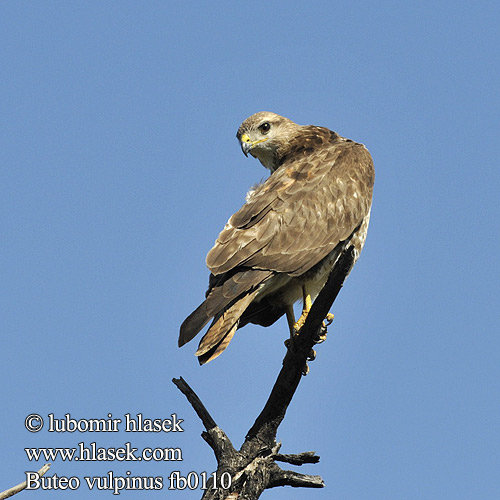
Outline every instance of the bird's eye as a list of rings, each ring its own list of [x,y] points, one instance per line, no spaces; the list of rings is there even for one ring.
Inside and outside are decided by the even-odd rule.
[[[269,122],[265,122],[259,126],[259,130],[260,130],[262,134],[267,134],[270,130],[271,126]]]

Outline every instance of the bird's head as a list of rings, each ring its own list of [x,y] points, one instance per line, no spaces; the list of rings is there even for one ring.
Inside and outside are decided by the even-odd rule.
[[[240,126],[237,133],[237,137],[240,143],[242,151],[247,157],[249,152],[253,157],[258,159],[269,170],[274,171],[278,166],[280,157],[288,141],[295,136],[297,132],[301,127],[287,118],[281,116],[271,112],[258,112],[245,120]]]

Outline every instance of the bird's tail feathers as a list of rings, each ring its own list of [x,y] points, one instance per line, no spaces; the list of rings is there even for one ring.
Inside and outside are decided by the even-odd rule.
[[[200,364],[204,364],[218,357],[227,347],[234,335],[238,327],[240,317],[258,293],[258,290],[254,290],[232,304],[224,311],[216,316],[212,324],[200,342],[198,349],[195,353],[199,360]]]
[[[178,342],[179,348],[194,338],[208,322],[212,316],[207,311],[207,301],[205,301],[185,319],[180,328],[180,333]]]
[[[236,332],[238,328],[238,322],[236,322],[218,344],[213,347],[203,354],[198,355],[198,360],[201,365],[205,364],[219,356],[227,347]]]
[[[255,296],[258,286],[270,276],[273,272],[258,270],[245,270],[247,271],[237,272],[221,284],[212,288],[208,294],[206,300],[194,311],[185,319],[181,326],[178,343],[179,348],[191,340],[201,331],[211,318],[214,318],[214,324],[224,314],[230,310],[234,305],[246,300],[248,305]]]

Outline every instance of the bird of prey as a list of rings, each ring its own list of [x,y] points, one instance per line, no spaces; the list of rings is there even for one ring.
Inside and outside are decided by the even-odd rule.
[[[188,342],[212,319],[211,325],[201,340],[196,354],[201,365],[213,359],[224,351],[237,330],[249,323],[269,326],[285,314],[292,334],[302,327],[313,300],[319,293],[347,243],[353,246],[356,261],[365,242],[370,215],[374,178],[372,157],[364,145],[342,137],[329,129],[317,126],[301,126],[286,118],[270,112],[258,112],[245,120],[238,129],[237,136],[244,154],[257,158],[271,173],[267,180],[251,189],[242,208],[232,215],[207,256],[206,263],[211,272],[205,301],[185,319],[180,330],[179,347]],[[303,312],[297,323],[294,317],[293,304],[303,299]]]

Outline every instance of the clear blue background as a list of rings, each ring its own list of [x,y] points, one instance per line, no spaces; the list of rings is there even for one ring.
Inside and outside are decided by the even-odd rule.
[[[224,355],[201,369],[194,358],[195,343],[177,349],[178,326],[203,298],[208,275],[203,259],[231,213],[239,208],[249,187],[267,176],[258,161],[243,157],[234,135],[241,121],[258,110],[272,110],[302,124],[320,124],[367,145],[374,158],[377,174],[372,220],[365,251],[334,306],[335,320],[277,435],[286,454],[315,449],[322,461],[298,470],[325,478],[324,490],[280,488],[264,493],[263,499],[496,499],[500,497],[500,424],[499,247],[500,19],[498,2],[398,1],[309,2],[25,1],[4,0],[0,5],[0,227],[1,325],[0,491],[24,480],[24,470],[37,470],[45,462],[29,463],[23,448],[68,446],[96,441],[99,446],[182,447],[183,463],[54,462],[50,474],[80,477],[106,474],[167,477],[172,470],[210,472],[216,468],[212,451],[200,437],[203,426],[170,378],[182,376],[193,386],[219,424],[238,447],[267,398],[284,356],[285,319],[267,329],[251,325],[240,331]],[[170,434],[29,434],[23,420],[31,412],[88,419],[142,412],[146,418],[167,418],[173,413],[184,419],[184,433]],[[112,498],[110,491],[90,492],[84,484],[77,492],[32,492],[39,498]],[[200,492],[169,492],[122,491],[122,498],[200,498]]]

